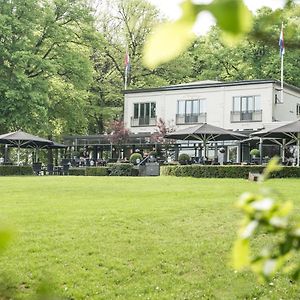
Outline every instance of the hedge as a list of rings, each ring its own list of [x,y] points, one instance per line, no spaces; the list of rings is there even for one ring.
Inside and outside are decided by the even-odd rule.
[[[75,168],[70,168],[69,171],[69,175],[72,176],[85,176],[86,174],[86,172],[85,168],[82,168],[79,167]]]
[[[109,176],[107,175],[116,176],[136,176],[140,175],[138,169],[134,168],[133,164],[127,163],[110,163],[105,167],[97,167],[75,168],[70,168],[69,171],[69,175],[74,176]]]
[[[32,166],[24,166],[6,165],[1,165],[0,168],[0,176],[5,176],[22,175],[33,175],[33,170]]]
[[[248,178],[249,172],[254,173],[262,173],[264,168],[263,166],[254,166],[250,165],[242,166],[231,166],[227,165],[223,166],[188,165],[181,166],[162,166],[160,171],[162,176],[192,177],[199,178]],[[284,168],[280,171],[272,174],[271,178],[281,178],[296,177],[300,177],[300,167],[282,167]]]
[[[102,166],[100,167],[87,167],[86,170],[85,175],[88,176],[107,176],[108,174],[108,167],[104,167]]]
[[[109,175],[112,176],[136,176],[137,174],[133,164],[129,163],[109,163],[107,166],[109,170]]]

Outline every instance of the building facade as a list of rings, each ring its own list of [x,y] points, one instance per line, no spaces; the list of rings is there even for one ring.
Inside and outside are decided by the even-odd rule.
[[[129,90],[125,90],[124,113],[124,125],[134,134],[150,134],[157,131],[157,120],[163,120],[167,126],[175,130],[183,129],[201,123],[205,123],[235,131],[240,131],[246,135],[262,129],[279,126],[284,123],[297,120],[300,116],[300,88],[286,84],[284,84],[283,95],[281,93],[281,85],[279,81],[273,80],[253,80],[249,81],[224,82],[207,81],[156,88]],[[265,156],[274,155],[274,147],[265,143],[263,151],[261,145],[254,145],[255,141],[242,144],[231,143],[219,144],[219,148],[225,145],[226,151],[224,160],[236,162],[249,161],[249,152],[251,148],[256,147],[261,149]],[[194,156],[202,156],[196,148],[202,148],[197,144],[189,142],[190,154],[195,150]],[[211,157],[215,157],[217,144],[211,144]],[[186,144],[179,140],[180,145],[179,149],[186,151]],[[278,146],[276,151],[280,152]]]
[[[132,133],[155,132],[157,122],[160,118],[175,129],[180,129],[201,123],[206,123],[227,129],[252,132],[264,128],[264,124],[276,122],[285,122],[297,120],[300,116],[300,88],[286,84],[284,84],[283,99],[281,99],[280,86],[280,82],[273,80],[254,80],[250,81],[226,82],[207,81],[156,88],[129,90],[125,90],[124,113],[124,121],[127,127]]]

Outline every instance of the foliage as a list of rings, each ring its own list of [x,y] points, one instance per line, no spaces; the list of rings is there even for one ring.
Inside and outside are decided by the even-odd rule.
[[[86,174],[86,168],[78,167],[75,168],[73,167],[69,169],[69,175],[72,176],[85,176]]]
[[[0,96],[2,103],[0,111],[0,124],[2,132],[19,129],[30,130],[51,135],[66,132],[71,133],[77,131],[81,133],[86,122],[83,112],[87,95],[87,88],[92,80],[92,66],[89,59],[89,47],[95,38],[91,13],[85,0],[70,1],[66,0],[55,1],[41,0],[30,0],[26,1],[14,0],[10,1],[2,0],[0,16],[0,75],[2,79],[0,86]]]
[[[139,160],[140,163],[142,160],[142,155],[139,153],[135,153],[131,154],[131,155],[129,159],[130,163],[135,164],[133,165],[137,165],[138,164],[137,160]]]
[[[151,68],[156,68],[159,64],[164,63],[176,57],[184,50],[195,40],[195,36],[193,32],[193,27],[199,14],[203,11],[209,11],[216,19],[218,25],[221,29],[226,39],[232,41],[241,36],[241,35],[250,31],[252,23],[252,17],[250,12],[242,0],[215,0],[207,4],[196,4],[189,0],[184,0],[181,6],[182,10],[182,17],[173,23],[167,23],[157,26],[153,33],[145,45],[144,56],[144,61],[147,66]]]
[[[291,220],[290,214],[293,206],[291,201],[283,199],[282,195],[270,188],[261,188],[258,192],[242,194],[237,204],[244,214],[244,218],[241,224],[237,240],[234,245],[233,256],[234,267],[238,270],[245,269],[250,269],[258,275],[260,280],[271,280],[277,272],[282,271],[288,273],[292,273],[292,278],[297,279],[300,273],[300,267],[296,260],[295,253],[300,250],[300,226],[294,224]],[[279,158],[273,158],[269,163],[263,173],[261,179],[262,182],[269,178],[272,173],[281,170],[282,167],[278,164]],[[257,239],[262,236],[267,236],[268,240],[258,253],[250,248],[250,241]]]
[[[0,256],[1,284],[7,288],[0,291],[10,291],[16,293],[5,299],[35,299],[35,292],[43,279],[50,278],[51,285],[66,299],[114,299],[118,297],[124,299],[222,299],[299,299],[300,286],[291,282],[282,276],[277,276],[272,285],[262,285],[257,283],[252,274],[235,272],[228,266],[228,252],[234,242],[237,221],[240,217],[240,213],[232,207],[234,195],[240,195],[244,190],[255,191],[258,185],[239,179],[205,179],[166,177],[117,177],[31,176],[27,177],[1,178],[2,187],[0,200],[1,218],[5,223],[13,224],[18,233],[9,248]],[[266,182],[267,187],[274,185],[289,198],[293,198],[296,210],[300,208],[299,179],[285,179]],[[264,239],[259,239],[259,245],[264,245]]]
[[[296,75],[299,68],[299,48],[292,45],[293,41],[297,40],[297,36],[291,36],[289,32],[292,28],[299,28],[300,24],[296,20],[298,14],[299,16],[300,4],[292,8],[276,12],[283,17],[274,18],[274,12],[268,8],[263,8],[258,11],[254,18],[254,26],[250,33],[243,38],[237,46],[233,47],[229,47],[221,40],[221,30],[214,26],[206,35],[197,39],[193,45],[193,49],[189,51],[194,60],[193,69],[193,77],[199,80],[208,80],[206,79],[226,81],[258,79],[280,79],[280,68],[277,67],[280,65],[280,58],[278,54],[278,38],[281,25],[281,19],[285,20],[285,45],[287,50],[284,57],[285,71],[285,81],[296,86],[300,85],[299,77]],[[259,34],[264,34],[261,39],[253,40]],[[271,25],[265,22],[270,19],[272,19]]]
[[[299,40],[297,32],[299,31],[299,21],[298,19],[300,7],[296,1],[285,1],[285,9],[272,11],[271,9],[264,8],[259,11],[258,16],[253,17],[244,4],[242,0],[217,0],[213,1],[208,4],[196,4],[189,0],[185,0],[182,5],[182,17],[173,23],[166,23],[162,25],[158,25],[154,33],[148,40],[144,49],[144,63],[149,67],[154,68],[163,63],[169,61],[192,45],[194,41],[198,42],[192,32],[195,25],[196,19],[203,10],[208,10],[214,15],[218,27],[220,31],[221,38],[217,40],[217,43],[212,43],[217,47],[205,48],[199,53],[199,57],[193,56],[204,64],[210,64],[209,60],[204,58],[211,52],[214,52],[216,56],[214,61],[221,60],[221,70],[226,67],[229,76],[243,76],[243,73],[259,73],[261,76],[247,77],[245,79],[256,78],[275,78],[275,76],[268,76],[265,72],[273,73],[278,73],[274,67],[276,60],[270,57],[270,51],[273,57],[274,51],[269,50],[276,47],[276,53],[278,59],[278,38],[282,20],[284,20],[285,30],[285,44],[288,49],[298,51]],[[297,76],[295,75],[297,68],[293,66],[293,61],[300,57],[296,53],[287,55],[295,57],[289,63],[285,63],[287,70],[286,80],[291,83],[290,73],[296,81]],[[243,48],[245,52],[241,51],[239,54],[244,57],[240,64],[231,64],[232,59],[234,62],[237,51],[232,45],[236,46],[238,41],[244,44]],[[218,54],[219,42],[224,48],[224,42],[232,47],[226,47],[226,51],[230,53],[223,60],[223,53]],[[222,78],[225,74],[218,74],[219,69],[217,64],[213,69],[205,68],[206,74],[213,73],[217,74],[214,79],[218,77]],[[263,69],[259,69],[260,64],[264,65]],[[244,42],[246,37],[248,45]],[[247,68],[242,67],[246,63]],[[207,80],[209,76],[203,78]],[[252,63],[254,67],[252,70]]]
[[[195,165],[181,166],[179,165],[161,166],[161,175],[168,176],[186,177],[205,178],[248,178],[249,172],[254,173],[262,173],[265,168],[261,166],[249,165],[241,166],[237,165],[237,166],[226,165],[222,166],[218,165],[201,165],[193,164]],[[283,167],[279,172],[271,174],[271,178],[300,178],[300,168],[296,167]]]
[[[108,167],[88,167],[87,166],[85,175],[88,176],[108,176]]]
[[[130,163],[109,163],[107,166],[109,170],[109,175],[112,176],[130,176],[135,175],[134,169],[134,165]]]
[[[175,131],[175,126],[169,122],[168,124],[161,118],[159,118],[156,124],[155,132],[151,134],[151,141],[155,143],[165,144],[169,144],[174,143],[174,141],[170,139],[166,139],[163,137],[167,134]]]
[[[188,164],[189,160],[190,162],[190,157],[189,155],[185,153],[181,153],[178,158],[179,163],[182,164]]]
[[[123,120],[113,120],[110,126],[110,130],[111,132],[109,136],[109,139],[112,144],[117,145],[123,144],[126,143],[129,137],[129,130],[126,128]]]
[[[121,92],[124,87],[125,72],[124,59],[126,51],[129,55],[130,59],[130,70],[127,83],[128,88],[155,87],[190,81],[193,60],[189,53],[185,53],[180,56],[176,62],[171,62],[153,70],[146,68],[142,63],[142,54],[145,41],[151,33],[153,28],[156,24],[161,23],[158,10],[146,0],[114,0],[112,1],[104,0],[98,5],[102,8],[96,11],[96,25],[101,37],[101,45],[93,48],[91,58],[94,68],[94,80],[90,89],[90,96],[88,99],[88,106],[86,111],[89,121],[88,127],[90,133],[101,133],[106,132],[111,120],[120,118],[122,114],[124,96]]]
[[[250,155],[253,156],[259,157],[260,155],[260,151],[259,150],[254,148],[254,150],[253,148],[250,152]]]
[[[5,176],[22,175],[33,175],[33,171],[32,166],[25,166],[7,165],[1,165],[0,168],[0,176]]]

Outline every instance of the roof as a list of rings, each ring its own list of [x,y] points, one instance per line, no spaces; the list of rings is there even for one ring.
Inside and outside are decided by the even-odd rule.
[[[165,86],[161,87],[136,89],[126,90],[123,91],[124,94],[131,94],[151,92],[173,91],[177,90],[200,89],[218,87],[244,86],[250,85],[265,84],[276,84],[280,89],[280,81],[276,80],[257,80],[235,81],[225,82],[211,81],[200,81],[184,84]],[[284,87],[288,88],[296,92],[300,93],[300,88],[286,83],[284,83]]]

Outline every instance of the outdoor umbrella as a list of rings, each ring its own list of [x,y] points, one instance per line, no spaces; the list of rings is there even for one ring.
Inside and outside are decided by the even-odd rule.
[[[7,144],[18,148],[17,155],[18,165],[20,162],[20,148],[40,148],[52,145],[55,143],[53,141],[49,140],[36,136],[30,134],[19,130],[20,131],[12,132],[0,135],[0,144]]]
[[[289,144],[293,143],[294,141],[297,145],[297,166],[299,166],[300,151],[300,120],[295,121],[282,126],[277,127],[266,132],[264,131],[253,134],[254,135],[263,137],[272,138],[289,139]]]
[[[206,154],[206,144],[209,142],[214,141],[237,140],[245,139],[248,136],[236,132],[224,129],[220,127],[215,126],[205,123],[179,130],[165,135],[165,139],[166,138],[181,140],[199,140],[203,142],[205,156]]]

